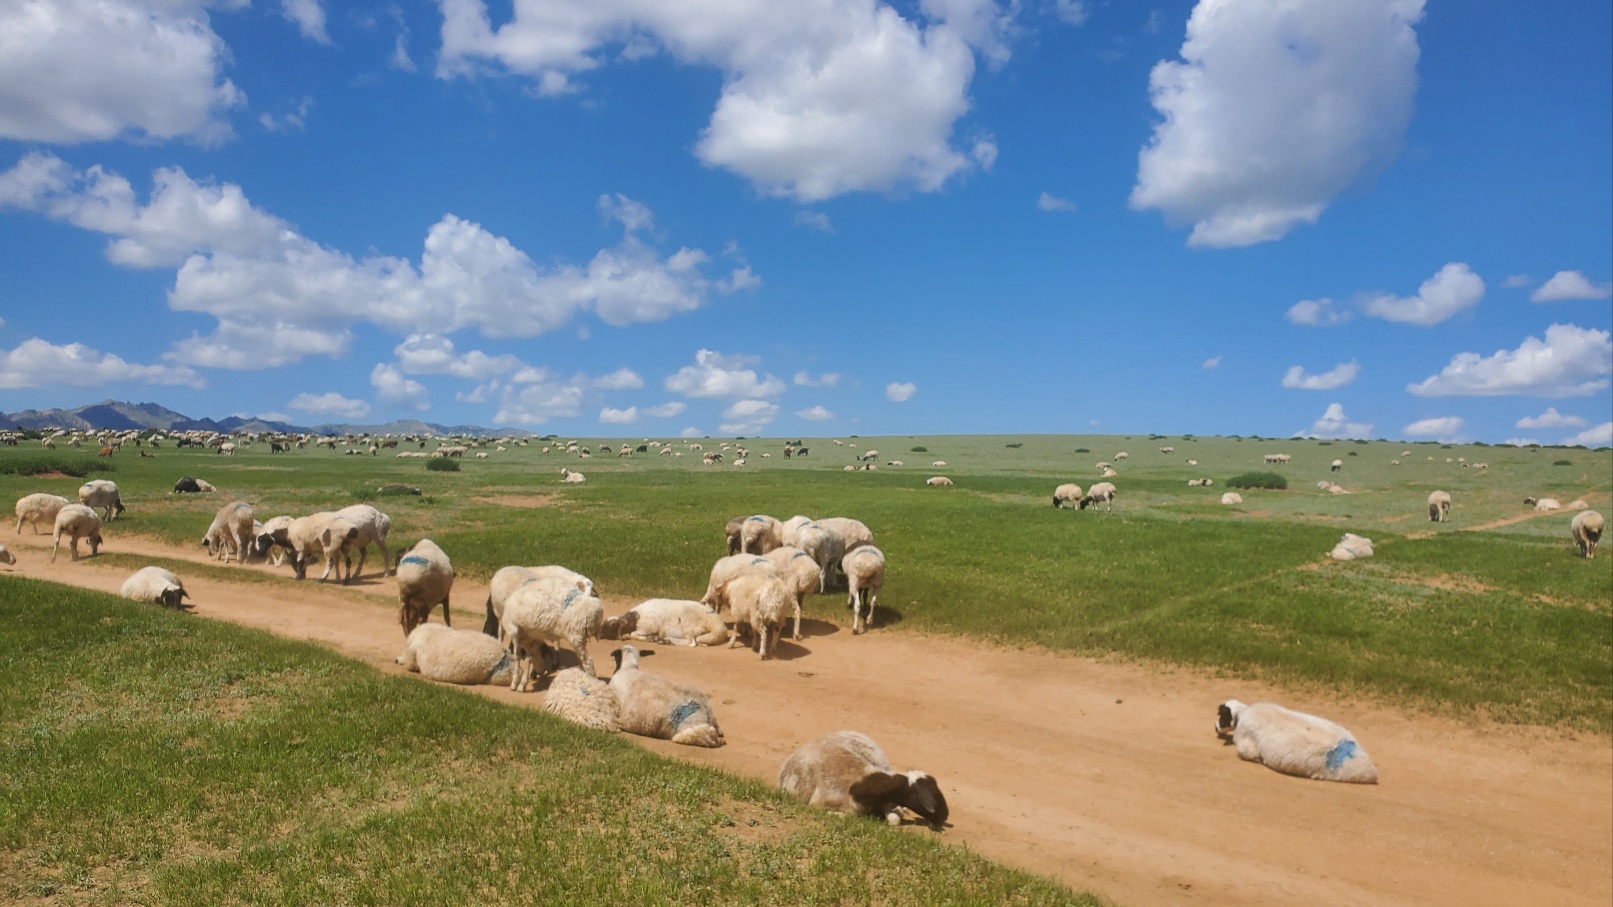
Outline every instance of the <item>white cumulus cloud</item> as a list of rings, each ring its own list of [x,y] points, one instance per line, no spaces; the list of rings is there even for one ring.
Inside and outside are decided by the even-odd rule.
[[[1067,212],[1076,210],[1076,206],[1071,200],[1052,195],[1044,190],[1039,196],[1037,202],[1038,209],[1045,212]]]
[[[915,394],[917,389],[916,384],[909,382],[894,382],[886,385],[885,394],[888,400],[899,403],[904,402],[909,399]]]
[[[1218,367],[1223,357],[1221,355],[1217,355],[1207,359],[1202,364],[1202,368],[1206,370],[1211,370]]]
[[[1613,348],[1608,331],[1581,328],[1571,324],[1553,324],[1546,329],[1544,341],[1533,336],[1527,337],[1516,350],[1500,350],[1488,357],[1472,352],[1458,353],[1440,373],[1406,388],[1410,393],[1420,396],[1488,396],[1519,395],[1552,398],[1588,396],[1609,386],[1608,374],[1613,374]]]
[[[820,405],[815,405],[809,408],[796,411],[794,415],[802,419],[812,421],[818,421],[829,420],[835,418],[835,414],[831,411]]]
[[[1513,274],[1504,278],[1502,285],[1505,288],[1518,288],[1527,286],[1533,283],[1533,279],[1527,274]]]
[[[1440,323],[1475,305],[1482,299],[1485,289],[1483,280],[1464,263],[1455,262],[1447,264],[1431,278],[1421,284],[1418,294],[1412,297],[1399,297],[1389,294],[1369,295],[1363,302],[1365,313],[1369,316],[1396,322],[1430,326]]]
[[[429,409],[429,395],[424,386],[414,380],[406,378],[397,367],[389,364],[382,363],[376,365],[371,373],[370,379],[377,392],[377,399],[384,403],[407,406],[420,410]]]
[[[1520,429],[1561,428],[1582,428],[1588,425],[1588,421],[1583,417],[1559,413],[1554,407],[1548,407],[1545,412],[1538,416],[1522,418],[1515,423],[1515,427]]]
[[[673,418],[683,413],[687,409],[687,405],[680,401],[673,401],[646,408],[643,414],[655,418]]]
[[[1350,438],[1369,438],[1373,425],[1369,423],[1350,422],[1340,403],[1331,403],[1324,413],[1308,430],[1296,433],[1297,436],[1329,439]]]
[[[834,234],[835,230],[831,221],[827,215],[820,212],[808,210],[798,210],[794,216],[794,224],[828,234]]]
[[[1530,300],[1537,303],[1557,301],[1606,299],[1613,295],[1613,286],[1606,284],[1594,284],[1579,271],[1559,271],[1530,295]]]
[[[305,393],[298,394],[287,406],[292,409],[328,418],[350,420],[362,419],[370,413],[370,405],[365,401],[347,398],[336,392],[328,392],[320,395]]]
[[[1412,110],[1419,52],[1414,25],[1422,18],[1423,0],[1350,0],[1346,2],[1293,2],[1289,0],[1200,0],[1189,20],[1180,61],[1160,61],[1150,75],[1150,100],[1163,119],[1139,155],[1138,179],[1129,200],[1135,209],[1160,209],[1170,225],[1193,224],[1190,246],[1232,247],[1279,239],[1297,225],[1314,223],[1335,196],[1388,165],[1398,153]]]
[[[764,400],[750,399],[737,400],[722,413],[723,422],[719,427],[719,431],[724,434],[746,435],[758,433],[773,421],[780,409],[778,405]]]
[[[1314,300],[1303,300],[1290,307],[1285,314],[1286,319],[1292,323],[1301,325],[1322,327],[1336,325],[1349,319],[1350,313],[1337,308],[1331,299],[1323,298]]]
[[[670,391],[692,397],[710,398],[739,397],[765,398],[782,394],[786,389],[783,381],[770,374],[760,378],[752,367],[759,361],[756,357],[740,355],[727,356],[711,350],[702,349],[696,352],[696,364],[684,367],[664,380],[664,387]]]
[[[618,409],[604,406],[599,413],[599,422],[606,424],[633,424],[637,422],[639,413],[636,407],[629,407],[625,409]]]
[[[1561,444],[1570,446],[1579,445],[1590,447],[1606,447],[1613,446],[1613,422],[1607,422],[1590,428],[1573,436],[1564,439]]]
[[[326,18],[324,9],[318,0],[281,0],[282,12],[285,17],[297,25],[304,36],[319,43],[330,43],[326,28]]]
[[[484,381],[493,376],[514,372],[526,367],[517,357],[508,354],[492,356],[478,350],[471,350],[461,354],[456,353],[452,340],[444,336],[433,334],[411,334],[393,350],[401,370],[413,374],[447,374],[474,381]]]
[[[206,382],[191,368],[160,365],[143,365],[128,362],[116,355],[99,351],[78,343],[57,345],[38,338],[29,338],[10,351],[0,349],[0,389],[45,388],[65,386],[78,387],[94,387],[106,384],[127,382],[162,385],[179,385],[202,389]]]
[[[1349,362],[1342,363],[1325,373],[1313,375],[1308,373],[1299,365],[1292,366],[1283,377],[1281,384],[1283,388],[1313,390],[1332,390],[1349,384],[1356,378],[1360,369],[1359,364],[1354,359]]]
[[[644,385],[643,378],[631,369],[624,367],[595,380],[595,387],[606,390],[634,390],[641,389]]]
[[[1403,430],[1404,435],[1409,438],[1432,438],[1448,443],[1459,439],[1464,423],[1460,417],[1449,416],[1445,417],[1434,417],[1422,419],[1405,426]]]

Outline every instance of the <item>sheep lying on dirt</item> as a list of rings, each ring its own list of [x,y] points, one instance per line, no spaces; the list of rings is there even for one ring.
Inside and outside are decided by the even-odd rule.
[[[674,645],[697,646],[714,646],[728,641],[730,634],[726,623],[704,604],[698,601],[657,598],[645,601],[631,608],[620,617],[611,617],[604,620],[600,634],[602,639],[639,639]]]
[[[699,689],[675,683],[660,676],[643,672],[639,667],[639,651],[631,645],[611,653],[618,663],[609,684],[618,702],[617,722],[624,732],[660,739],[666,739],[678,744],[707,747],[721,747],[725,742],[707,696]]]
[[[1452,505],[1451,496],[1443,491],[1434,491],[1428,496],[1427,503],[1430,521],[1439,522],[1448,521],[1450,509]]]
[[[78,561],[78,542],[80,538],[86,539],[92,557],[97,555],[102,539],[100,532],[102,522],[94,510],[82,504],[67,504],[58,511],[54,526],[54,543],[50,563],[55,561],[63,536],[69,537],[70,551],[73,561]]]
[[[900,825],[902,808],[912,811],[937,828],[945,827],[950,809],[934,778],[922,771],[896,773],[878,744],[866,735],[853,731],[840,731],[811,740],[786,757],[777,776],[780,788],[806,804],[842,813],[883,818],[891,825]]]
[[[417,627],[428,622],[433,608],[441,603],[445,625],[450,625],[450,594],[454,579],[454,573],[450,560],[444,551],[430,539],[422,539],[408,550],[400,554],[396,569],[398,594],[400,603],[399,617],[406,636],[411,635]]]
[[[1052,505],[1056,508],[1063,508],[1078,504],[1083,495],[1083,490],[1079,484],[1067,483],[1057,486],[1053,494]]]
[[[183,607],[182,600],[188,594],[177,576],[164,568],[156,566],[147,566],[137,571],[126,580],[119,592],[121,597],[132,600],[154,603],[175,609]]]
[[[446,625],[421,623],[408,633],[405,651],[394,660],[407,670],[421,673],[426,678],[441,682],[469,685],[484,684],[508,684],[514,669],[514,662],[507,650],[498,640],[480,632],[454,629]]]
[[[1604,517],[1597,511],[1585,510],[1576,514],[1570,522],[1571,534],[1582,556],[1588,559],[1594,558],[1594,553],[1604,528]]]
[[[1337,561],[1346,561],[1360,558],[1371,557],[1373,553],[1373,547],[1370,539],[1347,532],[1329,553],[1330,558]]]
[[[17,517],[16,532],[20,536],[22,526],[25,522],[31,525],[36,535],[41,534],[40,524],[54,526],[56,517],[61,508],[69,503],[66,498],[48,493],[36,493],[19,498],[15,506],[15,513]]]
[[[567,668],[556,673],[551,680],[542,705],[543,710],[577,724],[599,730],[614,732],[621,730],[618,722],[619,704],[614,691],[608,683],[579,668]]]
[[[1218,736],[1232,741],[1241,759],[1261,763],[1278,772],[1311,779],[1370,784],[1378,783],[1378,772],[1371,758],[1348,730],[1328,720],[1270,703],[1244,704],[1237,700],[1228,700],[1219,707],[1215,729]]]

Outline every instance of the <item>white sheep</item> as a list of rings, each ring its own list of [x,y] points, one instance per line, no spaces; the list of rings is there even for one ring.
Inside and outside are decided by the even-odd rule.
[[[1191,467],[1199,465],[1199,461],[1195,459],[1187,459],[1186,464]]]
[[[1220,500],[1223,505],[1238,505],[1243,503],[1243,499],[1239,493],[1229,491],[1222,495]]]
[[[1330,471],[1337,472],[1341,470],[1343,465],[1343,459],[1334,459],[1330,465]]]
[[[594,675],[595,669],[587,648],[587,639],[599,637],[604,617],[602,604],[597,597],[579,588],[576,582],[558,577],[535,578],[520,585],[507,598],[500,621],[504,636],[518,657],[518,667],[510,689],[523,691],[538,673],[535,662],[539,659],[540,645],[557,646],[563,642],[572,649],[585,671]]]
[[[396,569],[398,595],[400,603],[399,618],[407,637],[417,626],[427,623],[434,607],[441,603],[445,625],[451,625],[450,612],[450,595],[455,575],[449,558],[443,550],[430,539],[423,539],[399,556]]]
[[[846,554],[842,561],[842,569],[847,578],[849,603],[853,611],[853,634],[858,634],[871,626],[878,595],[882,588],[886,571],[886,558],[881,550],[871,545],[867,545]],[[864,610],[866,606],[866,626],[864,622]]]
[[[81,504],[102,512],[106,521],[111,521],[126,510],[121,501],[117,485],[110,480],[92,480],[79,487],[78,497]]]
[[[561,471],[563,483],[582,483],[586,482],[586,478],[584,474],[580,472],[572,471],[563,467]]]
[[[435,681],[466,685],[490,684],[501,685],[508,683],[514,670],[513,660],[506,648],[496,639],[480,632],[454,629],[446,625],[421,623],[408,633],[405,650],[394,661],[409,671],[421,673],[425,677]]]
[[[338,518],[335,512],[325,511],[297,518],[273,534],[274,543],[289,550],[296,579],[306,579],[307,562],[314,554],[325,553],[327,560],[326,575],[321,577],[321,582],[327,577],[334,560],[333,552],[357,538],[358,528]]]
[[[1114,456],[1114,460],[1121,461],[1129,459],[1129,453],[1125,451],[1120,451]]]
[[[505,603],[511,593],[530,580],[544,578],[560,579],[572,583],[580,590],[590,595],[597,595],[593,581],[579,573],[558,565],[538,566],[506,566],[496,572],[489,583],[489,592],[485,608],[484,634],[502,637],[500,625]]]
[[[609,617],[604,620],[601,631],[601,639],[638,639],[673,645],[696,646],[714,646],[728,641],[730,634],[725,622],[700,601],[657,598],[639,603],[619,617]]]
[[[1538,512],[1552,512],[1562,509],[1562,504],[1556,499],[1547,497],[1538,499],[1530,498],[1524,498],[1524,504],[1533,506],[1534,510]]]
[[[737,517],[729,520],[724,528],[727,554],[732,555],[740,553],[742,532],[746,517]]]
[[[809,517],[798,514],[783,522],[781,528],[781,540],[783,546],[794,547],[801,547],[797,542],[797,537],[802,528],[813,524],[813,520]],[[730,550],[729,554],[736,553]]]
[[[639,669],[640,653],[634,646],[626,645],[612,653],[617,663],[609,684],[618,702],[617,722],[624,732],[660,739],[666,739],[678,744],[707,747],[721,747],[725,742],[707,695],[696,688],[679,684]]]
[[[66,498],[48,493],[34,493],[18,499],[15,506],[15,513],[17,517],[16,534],[20,535],[22,526],[25,522],[30,524],[36,535],[41,534],[39,527],[41,523],[54,526],[55,519],[61,508],[69,503]]]
[[[1445,491],[1434,491],[1428,496],[1427,505],[1430,520],[1436,522],[1448,521],[1452,503],[1451,496]]]
[[[1577,545],[1582,556],[1588,559],[1594,558],[1594,553],[1604,528],[1604,518],[1598,511],[1585,510],[1578,513],[1572,518],[1570,526],[1572,536]]]
[[[788,546],[804,552],[819,565],[819,577],[818,592],[826,591],[835,571],[844,553],[842,540],[814,522],[798,528],[793,536],[793,544]]]
[[[1100,473],[1100,477],[1109,478],[1117,477],[1118,475],[1117,471],[1111,467],[1109,468],[1104,468]]]
[[[783,525],[774,517],[762,513],[748,517],[743,523],[741,530],[741,553],[763,555],[783,545]]]
[[[1337,561],[1346,561],[1373,556],[1373,547],[1370,539],[1347,532],[1329,553],[1330,558]]]
[[[183,607],[182,600],[188,594],[179,578],[170,571],[158,566],[147,566],[137,571],[126,580],[120,589],[120,596],[127,599],[153,603],[176,609]]]
[[[543,710],[574,723],[598,730],[613,732],[620,730],[618,721],[619,703],[609,683],[579,668],[565,668],[553,676],[547,689],[542,706]]]
[[[228,560],[232,554],[236,555],[238,564],[244,564],[255,537],[253,507],[245,501],[235,501],[220,508],[200,543],[216,559]]]
[[[794,625],[792,639],[801,640],[801,611],[800,604],[808,594],[818,590],[821,578],[821,570],[816,560],[808,552],[789,547],[783,547],[770,552],[765,556],[771,565],[773,573],[785,582],[793,594],[794,602]]]
[[[922,771],[895,773],[879,745],[866,735],[853,731],[840,731],[811,740],[786,757],[777,776],[780,788],[806,804],[846,814],[883,818],[889,825],[900,825],[902,808],[912,811],[937,828],[945,826],[950,810],[934,778]]]
[[[1101,502],[1105,504],[1108,512],[1112,512],[1116,488],[1112,483],[1102,482],[1092,485],[1078,503],[1079,509],[1085,510],[1088,505],[1094,505]]]
[[[769,571],[758,571],[739,576],[723,585],[717,592],[714,611],[726,606],[730,611],[734,626],[728,647],[732,648],[740,644],[742,636],[750,637],[761,659],[766,660],[781,635],[786,615],[793,609],[798,613],[799,603],[787,583]]]
[[[92,508],[81,504],[67,504],[60,509],[54,522],[54,545],[50,562],[54,563],[64,534],[70,541],[70,551],[73,561],[78,561],[78,541],[81,537],[87,540],[91,556],[96,556],[103,539],[100,534],[101,524],[100,518]]]
[[[839,539],[843,552],[849,552],[863,545],[872,545],[874,536],[865,524],[855,519],[839,517],[832,517],[816,520],[817,524]]]
[[[1204,483],[1203,479],[1196,478],[1194,479],[1190,479],[1187,483],[1188,487],[1202,487]]]
[[[714,564],[710,573],[707,589],[700,600],[714,611],[720,610],[719,599],[722,588],[728,583],[742,575],[754,572],[770,572],[771,566],[765,558],[751,554],[737,554],[718,559]]]
[[[1565,509],[1572,511],[1588,509],[1589,505],[1582,499],[1577,499],[1565,505]]]
[[[1078,504],[1083,495],[1083,491],[1080,485],[1072,483],[1067,483],[1056,486],[1053,496],[1052,505],[1056,508],[1062,508]]]
[[[949,477],[943,476],[934,476],[925,481],[926,486],[937,487],[944,487],[953,486],[954,482]]]
[[[1237,700],[1228,700],[1219,707],[1215,729],[1218,736],[1232,741],[1240,758],[1262,764],[1281,773],[1319,780],[1374,784],[1378,782],[1378,772],[1371,758],[1349,731],[1333,722],[1270,703],[1244,704]]]
[[[373,543],[377,546],[383,568],[382,576],[392,572],[393,565],[387,542],[391,526],[390,517],[370,504],[354,504],[337,511],[336,515],[356,528],[359,533],[343,549],[344,563],[351,551],[358,551],[359,563],[356,570],[349,568],[346,582],[350,582],[361,573],[367,556],[368,546]]]

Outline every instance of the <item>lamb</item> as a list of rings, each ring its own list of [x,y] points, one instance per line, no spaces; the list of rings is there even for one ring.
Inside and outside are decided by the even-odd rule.
[[[100,518],[93,509],[82,504],[66,504],[58,511],[54,525],[54,545],[50,562],[54,563],[64,534],[70,539],[70,551],[73,561],[78,561],[78,541],[81,537],[87,540],[91,556],[97,555],[102,539],[100,534],[101,524]]]
[[[1372,540],[1347,532],[1329,553],[1330,558],[1337,561],[1345,561],[1373,556]]]
[[[568,668],[558,672],[551,680],[542,705],[543,710],[577,724],[598,730],[613,732],[621,730],[618,721],[619,705],[616,695],[608,683],[578,668]]]
[[[666,739],[678,744],[716,748],[725,744],[708,697],[701,691],[640,670],[640,652],[634,646],[626,645],[612,653],[617,665],[609,685],[618,702],[617,722],[624,732],[660,739]]]
[[[1372,784],[1378,783],[1378,772],[1371,758],[1348,730],[1328,720],[1270,703],[1246,705],[1234,698],[1219,706],[1215,730],[1218,736],[1233,743],[1241,759],[1261,763],[1280,773],[1319,780]]]
[[[1572,536],[1584,558],[1592,559],[1604,527],[1604,518],[1598,511],[1585,510],[1578,513],[1572,518],[1570,526]]]
[[[945,476],[935,476],[926,480],[926,486],[937,487],[946,487],[954,485],[954,481]]]
[[[722,588],[734,579],[753,572],[767,572],[771,570],[771,566],[765,558],[749,554],[738,554],[724,557],[715,562],[711,571],[707,589],[699,600],[715,611],[721,609],[718,603]]]
[[[423,539],[399,556],[396,568],[398,594],[400,603],[399,617],[406,636],[412,634],[416,627],[428,622],[432,609],[441,603],[445,625],[451,625],[450,612],[450,594],[454,579],[452,564],[445,552],[430,539]]]
[[[1330,465],[1330,471],[1337,472],[1341,470],[1343,465],[1344,465],[1342,459],[1334,459]]]
[[[1230,491],[1223,494],[1220,500],[1223,505],[1238,505],[1243,503],[1243,499],[1239,493]]]
[[[356,550],[360,556],[357,570],[349,569],[346,582],[350,582],[361,572],[367,556],[367,547],[372,543],[377,546],[383,566],[383,576],[392,572],[393,563],[386,542],[391,526],[390,516],[367,504],[354,504],[336,512],[337,516],[357,528],[359,534],[343,547],[343,559],[346,564],[348,552]]]
[[[1533,506],[1534,510],[1538,512],[1552,512],[1562,509],[1561,503],[1556,499],[1547,497],[1538,499],[1530,498],[1524,498],[1524,504]]]
[[[80,503],[90,508],[103,511],[105,521],[110,521],[125,511],[119,495],[119,491],[115,483],[109,480],[92,480],[79,487],[78,494]]]
[[[182,599],[188,595],[178,577],[170,571],[158,566],[147,566],[137,571],[128,578],[122,586],[119,593],[122,598],[152,603],[171,608],[183,608]]]
[[[1450,495],[1443,491],[1434,491],[1428,496],[1427,503],[1430,520],[1436,522],[1448,521],[1449,513],[1452,503]]]
[[[441,682],[468,685],[491,684],[507,684],[514,669],[513,660],[503,644],[494,638],[480,632],[454,629],[446,625],[421,623],[408,633],[405,650],[394,661],[410,672],[417,672],[429,679]]]
[[[574,651],[583,669],[591,675],[596,672],[587,648],[587,639],[599,637],[604,618],[603,606],[597,597],[579,588],[575,582],[559,577],[542,577],[523,583],[508,596],[500,620],[501,629],[513,652],[517,654],[517,670],[511,685],[511,690],[524,691],[537,674],[534,662],[540,644],[554,646],[564,642]]]
[[[945,826],[950,811],[934,778],[923,771],[895,772],[878,744],[866,735],[853,731],[840,731],[811,740],[784,759],[777,778],[780,788],[806,804],[846,814],[883,818],[890,825],[900,825],[902,808],[912,811],[938,829]]]
[[[15,506],[15,513],[17,517],[16,534],[20,535],[22,526],[26,521],[33,528],[35,536],[40,534],[39,523],[54,525],[56,517],[61,508],[69,503],[66,498],[48,493],[34,493],[18,499]]]
[[[762,514],[749,516],[742,525],[741,534],[741,553],[762,555],[782,546],[783,525],[776,518]]]
[[[754,644],[760,658],[765,660],[769,657],[770,643],[775,643],[781,635],[786,613],[793,608],[798,611],[799,605],[786,581],[771,573],[758,571],[740,576],[725,584],[718,592],[716,611],[725,605],[730,609],[734,625],[728,648],[738,646],[742,634],[754,638]]]
[[[232,553],[236,554],[238,564],[244,564],[251,544],[250,540],[255,540],[253,508],[246,501],[236,501],[221,507],[203,538],[201,543],[213,557],[227,560]]]
[[[605,618],[601,631],[601,639],[638,639],[673,645],[698,646],[714,646],[728,641],[730,635],[727,625],[703,603],[697,601],[657,598],[639,603],[619,617]]]
[[[1107,512],[1112,512],[1112,503],[1115,497],[1116,489],[1112,483],[1100,482],[1091,486],[1085,495],[1078,502],[1079,509],[1084,510],[1087,506],[1102,502],[1106,504]]]
[[[866,627],[870,629],[878,595],[882,588],[886,570],[886,560],[882,551],[871,544],[848,553],[843,559],[842,566],[848,585],[849,603],[853,611],[853,635],[860,634],[865,629],[863,612],[866,605]]]
[[[1077,484],[1067,483],[1057,486],[1053,494],[1052,506],[1056,508],[1062,508],[1078,503],[1083,495],[1083,489]]]
[[[769,552],[766,558],[772,566],[773,573],[781,579],[791,589],[794,599],[794,626],[792,639],[801,640],[801,615],[800,602],[810,593],[819,589],[821,577],[821,570],[816,560],[808,553],[799,549],[785,547]]]

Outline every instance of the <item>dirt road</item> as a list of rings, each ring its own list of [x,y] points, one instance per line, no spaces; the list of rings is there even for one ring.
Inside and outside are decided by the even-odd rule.
[[[882,743],[898,769],[923,768],[939,778],[953,811],[946,841],[1126,904],[1598,905],[1613,903],[1613,741],[1533,729],[1480,727],[1175,670],[997,648],[882,629],[854,639],[847,630],[809,620],[804,642],[781,644],[779,659],[762,663],[750,651],[656,647],[645,668],[703,687],[716,705],[729,745],[714,751],[641,741],[657,752],[771,781],[786,752],[809,737],[846,727],[868,732]],[[373,571],[356,587],[235,583],[188,577],[198,614],[318,642],[390,672],[402,644],[393,583]],[[1330,716],[1356,732],[1383,772],[1378,787],[1294,780],[1241,760],[1212,734],[1215,706],[1233,696],[1248,702],[1270,699]],[[129,571],[85,561],[45,564],[49,544],[27,535],[5,540],[18,554],[17,574],[115,592]],[[200,553],[127,537],[115,538],[109,550],[200,561]],[[455,588],[456,623],[477,628],[485,589],[463,583]],[[477,693],[533,707],[542,697],[482,686]],[[593,658],[608,667],[610,643],[597,643]],[[607,611],[617,614],[632,603],[607,600]]]

